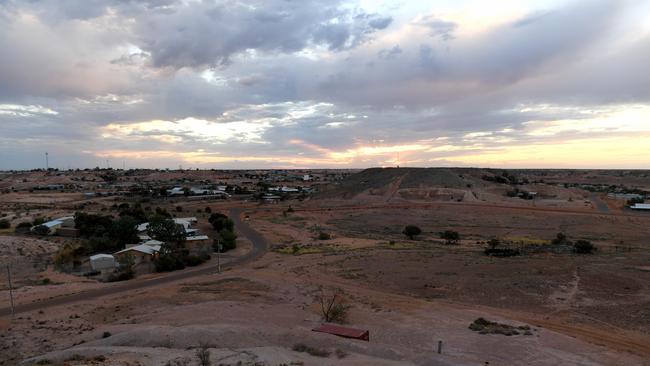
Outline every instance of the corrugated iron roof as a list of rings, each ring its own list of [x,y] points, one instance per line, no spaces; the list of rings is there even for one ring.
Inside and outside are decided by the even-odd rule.
[[[358,339],[362,340],[369,341],[369,331],[367,330],[358,329],[345,327],[329,324],[325,324],[313,329],[313,331],[326,333],[348,338]]]

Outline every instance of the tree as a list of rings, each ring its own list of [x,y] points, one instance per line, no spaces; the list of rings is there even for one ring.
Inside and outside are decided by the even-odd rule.
[[[347,319],[347,316],[350,306],[346,304],[342,297],[343,291],[339,289],[335,289],[330,291],[325,291],[324,287],[320,287],[318,294],[315,299],[319,302],[324,321],[326,322],[345,323]]]
[[[123,216],[118,219],[114,221],[110,231],[110,236],[116,240],[120,245],[131,243],[135,243],[139,242],[138,234],[137,229],[137,220],[130,216]]]
[[[113,223],[113,218],[110,216],[105,216],[85,213],[83,212],[76,212],[74,216],[75,224],[75,228],[79,229],[79,234],[84,237],[100,237],[108,234],[112,227]]]
[[[210,356],[210,352],[207,345],[203,344],[201,344],[201,345],[196,351],[196,356],[198,360],[199,365],[202,366],[209,366],[211,365]]]
[[[47,235],[50,233],[50,229],[47,226],[43,225],[36,225],[32,230],[35,234],[40,235]]]
[[[592,254],[597,249],[590,241],[586,240],[577,240],[574,245],[574,252],[578,254]]]
[[[183,247],[186,237],[185,231],[182,225],[177,224],[171,219],[157,215],[150,218],[147,234],[152,238],[163,242],[168,245],[172,252]]]
[[[219,213],[214,213],[210,215],[208,220],[212,225],[215,230],[219,232],[225,229],[230,231],[234,231],[234,222],[227,216],[223,214]]]
[[[446,231],[440,233],[440,238],[446,240],[447,245],[448,244],[456,244],[460,241],[460,236],[458,232],[450,230],[446,230]]]
[[[500,244],[500,240],[496,238],[491,238],[487,243],[491,250],[492,249],[496,249]]]
[[[571,245],[571,241],[568,240],[567,236],[563,233],[558,233],[551,243],[555,245]]]
[[[237,236],[234,232],[230,230],[224,229],[225,230],[221,230],[218,234],[220,238],[220,242],[222,245],[222,251],[224,252],[236,248],[236,240]]]
[[[416,236],[421,234],[421,229],[418,227],[414,225],[407,225],[403,230],[402,234],[406,235],[409,239],[413,240]]]

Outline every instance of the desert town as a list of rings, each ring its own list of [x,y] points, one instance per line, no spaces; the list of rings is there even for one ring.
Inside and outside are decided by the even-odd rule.
[[[375,168],[363,170],[176,171],[101,169],[80,170],[41,170],[0,173],[0,260],[3,266],[1,309],[0,365],[32,364],[190,365],[207,354],[213,364],[274,365],[377,364],[488,365],[646,365],[650,355],[650,271],[647,238],[650,234],[650,171],[506,170],[458,168]]]

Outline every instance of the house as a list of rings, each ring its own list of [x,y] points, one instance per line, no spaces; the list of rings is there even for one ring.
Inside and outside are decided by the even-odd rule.
[[[119,260],[126,258],[127,256],[131,256],[134,265],[153,263],[153,261],[158,254],[160,250],[160,245],[152,245],[138,244],[127,248],[114,253],[114,257]]]
[[[116,262],[114,256],[109,254],[97,254],[90,257],[90,263],[92,270],[97,271],[113,270],[116,266]]]
[[[152,239],[150,239],[141,243],[142,245],[157,246],[162,246],[164,243],[161,241],[156,240]]]
[[[48,235],[52,235],[56,234],[59,229],[63,227],[70,228],[74,228],[75,224],[74,217],[69,216],[63,217],[40,224],[46,227],[49,229]],[[33,230],[40,225],[37,225],[31,228],[31,231],[35,231]]]
[[[187,237],[185,242],[185,246],[189,251],[190,253],[195,254],[208,254],[213,252],[212,243],[207,235],[196,235]]]
[[[650,204],[641,203],[637,203],[634,205],[630,206],[631,209],[638,210],[650,210]]]
[[[169,196],[180,195],[184,195],[185,192],[184,191],[183,187],[175,187],[166,191]]]

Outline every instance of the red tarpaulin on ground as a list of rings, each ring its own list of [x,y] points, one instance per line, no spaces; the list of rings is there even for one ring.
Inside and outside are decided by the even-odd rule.
[[[326,333],[348,338],[358,339],[362,340],[369,341],[369,331],[367,330],[357,329],[327,324],[324,324],[316,328],[312,331]]]

